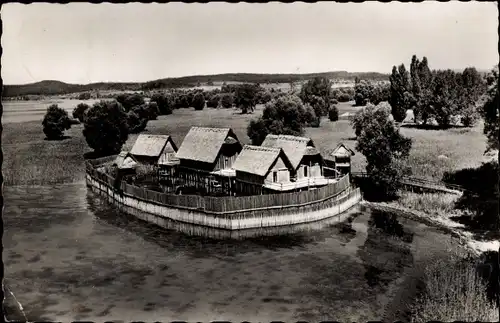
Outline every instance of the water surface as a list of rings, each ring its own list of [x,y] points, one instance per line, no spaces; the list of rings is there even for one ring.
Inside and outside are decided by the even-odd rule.
[[[447,252],[447,245],[453,245],[451,238],[421,224],[400,218],[389,221],[383,214],[375,214],[369,210],[354,210],[352,226],[326,225],[323,229],[307,231],[285,236],[233,241],[220,241],[198,237],[189,237],[183,234],[158,228],[120,213],[112,206],[87,189],[83,183],[51,187],[4,187],[4,258],[6,283],[23,306],[27,319],[58,321],[81,320],[161,321],[176,320],[202,321],[215,320],[243,321],[300,320],[314,321],[331,319],[357,321],[378,320],[394,309],[394,297],[401,297],[414,265],[431,257]]]
[[[91,105],[98,100],[93,99],[89,100],[61,99],[52,99],[48,100],[40,100],[18,101],[2,101],[3,110],[2,117],[2,123],[15,123],[33,121],[42,121],[47,109],[50,105],[55,104],[67,111],[70,117],[72,116],[72,112],[79,103],[85,103]]]

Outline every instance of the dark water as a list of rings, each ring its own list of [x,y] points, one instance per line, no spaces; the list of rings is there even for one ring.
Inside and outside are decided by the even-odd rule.
[[[426,226],[401,218],[391,218],[365,210],[354,210],[352,225],[327,226],[321,230],[309,231],[286,236],[238,241],[220,241],[186,235],[157,228],[119,213],[80,183],[53,187],[4,187],[4,258],[6,284],[23,307],[28,320],[48,320],[53,321],[84,320],[158,321],[177,320],[201,321],[218,320],[244,321],[301,320],[313,321],[331,319],[357,321],[380,319],[395,306],[394,297],[400,297],[409,283],[407,278],[415,264],[446,251],[453,243],[450,237],[441,234]]]

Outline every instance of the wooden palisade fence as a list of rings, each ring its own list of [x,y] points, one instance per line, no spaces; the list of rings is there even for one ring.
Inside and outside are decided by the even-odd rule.
[[[129,184],[123,181],[120,184],[120,191],[143,200],[170,206],[191,209],[201,210],[218,213],[230,213],[271,208],[276,207],[297,207],[329,199],[347,190],[350,186],[349,176],[345,175],[338,182],[313,190],[298,192],[235,197],[230,196],[226,197],[206,197],[195,195],[179,195],[157,192]],[[115,179],[109,175],[98,170],[95,168],[109,159],[102,159],[98,161],[87,161],[86,168],[88,175],[110,187],[115,187]]]

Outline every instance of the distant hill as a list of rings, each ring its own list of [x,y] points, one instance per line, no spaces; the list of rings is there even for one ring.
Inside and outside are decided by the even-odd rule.
[[[168,88],[190,87],[195,86],[199,83],[220,82],[270,83],[287,83],[307,80],[316,77],[325,77],[330,79],[334,79],[352,81],[357,77],[361,79],[376,80],[388,80],[390,75],[381,73],[371,72],[351,73],[346,71],[302,74],[262,74],[240,73],[209,75],[188,76],[182,77],[161,79],[140,83],[119,83],[115,82],[103,83],[105,82],[86,84],[70,84],[53,80],[46,80],[34,83],[21,85],[4,85],[2,97],[10,97],[28,95],[51,95],[66,94],[89,91],[124,90],[135,91]]]

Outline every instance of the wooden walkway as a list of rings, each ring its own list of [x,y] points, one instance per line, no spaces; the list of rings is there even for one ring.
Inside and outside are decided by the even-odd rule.
[[[431,192],[446,193],[460,195],[467,190],[458,185],[450,184],[440,181],[433,181],[416,177],[412,177],[406,176],[400,182],[404,189],[411,191],[420,191]],[[353,172],[352,175],[353,178],[365,178],[369,175],[365,172]]]

